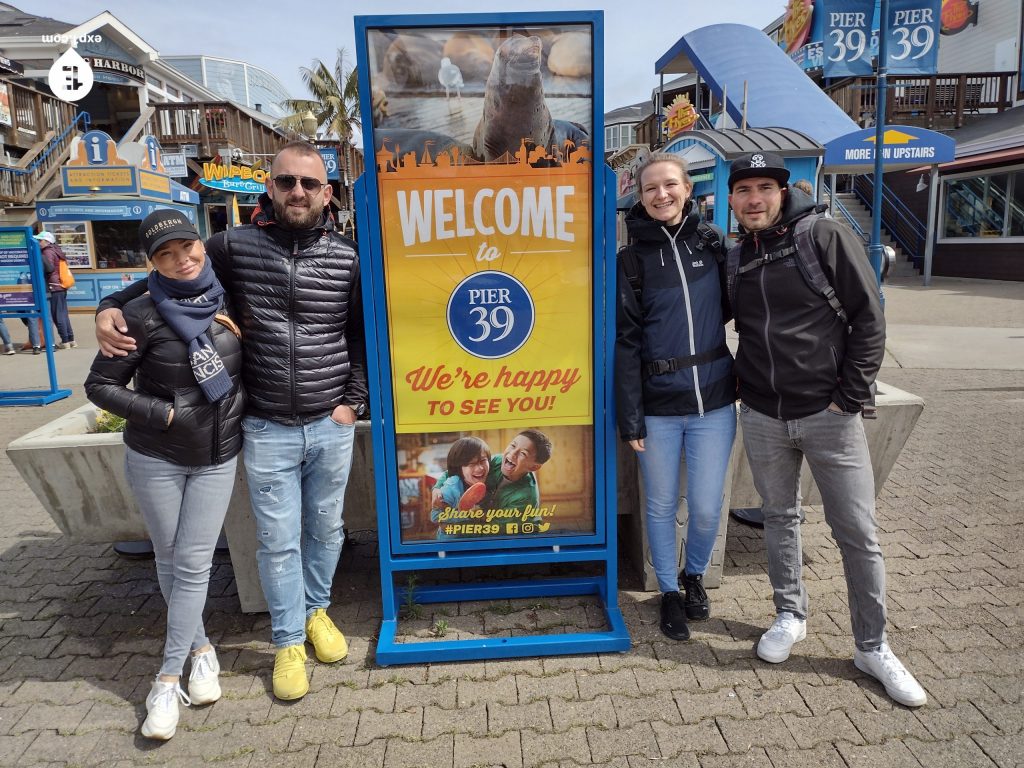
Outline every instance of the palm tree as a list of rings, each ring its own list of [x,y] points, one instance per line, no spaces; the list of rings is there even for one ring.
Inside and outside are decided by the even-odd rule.
[[[337,141],[340,146],[343,165],[343,181],[347,198],[348,210],[352,210],[353,204],[350,180],[352,142],[354,131],[360,124],[360,118],[357,71],[355,67],[349,68],[345,48],[338,48],[333,71],[320,59],[314,59],[310,67],[300,67],[300,75],[312,98],[286,100],[282,105],[292,113],[279,121],[279,125],[287,130],[314,138],[320,137],[332,141]]]

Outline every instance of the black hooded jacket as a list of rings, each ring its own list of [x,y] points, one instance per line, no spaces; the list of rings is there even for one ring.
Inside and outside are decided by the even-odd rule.
[[[208,256],[231,301],[232,312],[242,330],[244,361],[243,377],[248,397],[248,414],[287,424],[302,424],[329,414],[341,403],[355,408],[368,402],[365,349],[358,258],[354,243],[337,232],[329,215],[325,214],[318,226],[305,230],[288,229],[276,223],[270,197],[263,193],[253,223],[216,234],[206,242]],[[144,280],[104,299],[98,310],[119,306],[145,290]]]
[[[692,202],[687,206],[681,225],[667,226],[651,218],[639,203],[628,212],[626,220],[631,246],[636,253],[642,289],[639,302],[624,272],[622,255],[618,259],[618,300],[615,357],[615,384],[617,424],[622,441],[645,438],[644,415],[684,415],[701,414],[734,403],[736,390],[731,357],[727,350],[710,362],[665,373],[645,375],[644,363],[688,357],[721,348],[725,343],[726,302],[722,261],[725,251],[725,238],[718,232],[719,249],[703,243],[698,230],[699,216],[692,212]]]
[[[829,217],[815,221],[810,232],[824,272],[849,318],[847,328],[822,296],[810,288],[801,276],[793,255],[739,275],[732,311],[739,337],[736,367],[740,398],[745,405],[777,419],[797,419],[822,411],[832,402],[845,412],[856,413],[871,399],[870,389],[884,356],[885,326],[877,284],[863,245],[849,227]],[[740,266],[791,243],[794,222],[814,212],[814,200],[792,187],[786,194],[780,223],[764,230],[741,234]]]

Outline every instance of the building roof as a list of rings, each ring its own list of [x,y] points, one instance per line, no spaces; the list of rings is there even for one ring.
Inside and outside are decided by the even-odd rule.
[[[46,17],[37,16],[24,12],[12,5],[0,2],[0,38],[30,38],[35,39],[42,35],[46,35],[66,32],[76,25]]]
[[[638,122],[648,115],[653,113],[653,106],[651,102],[647,101],[617,108],[605,113],[604,118],[605,125],[609,125],[627,122],[632,123]]]
[[[738,124],[742,121],[745,89],[748,124],[756,126],[779,126],[797,129],[823,145],[858,129],[857,124],[827,95],[761,30],[741,24],[715,24],[689,32],[658,60],[655,67],[656,73],[699,73],[720,100],[725,89],[727,114]]]
[[[823,155],[823,147],[812,138],[794,129],[775,127],[767,128],[749,128],[745,131],[737,129],[713,130],[691,130],[679,135],[674,141],[667,145],[663,151],[673,151],[673,143],[698,141],[714,148],[726,161],[730,161],[743,154],[760,150],[772,151],[788,157],[814,157]]]
[[[956,141],[956,158],[960,158],[985,153],[998,152],[1004,150],[1024,147],[1024,105],[1001,112],[982,116],[962,128],[949,132],[949,136]]]

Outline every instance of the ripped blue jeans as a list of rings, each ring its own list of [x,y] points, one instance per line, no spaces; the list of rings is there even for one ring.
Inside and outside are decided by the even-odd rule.
[[[277,649],[305,642],[305,620],[314,610],[329,606],[332,580],[339,561],[344,537],[342,518],[344,497],[352,460],[355,426],[337,424],[329,416],[301,426],[286,426],[266,419],[248,416],[241,421],[244,437],[244,461],[251,504],[256,523],[258,572],[271,617],[272,641]]]

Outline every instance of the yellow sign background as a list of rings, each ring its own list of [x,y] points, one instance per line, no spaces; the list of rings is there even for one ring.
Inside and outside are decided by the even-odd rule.
[[[553,168],[535,168],[526,164],[437,167],[411,163],[379,175],[384,264],[390,330],[396,433],[449,431],[504,427],[593,424],[591,164],[575,163]],[[518,350],[500,359],[483,359],[466,352],[453,338],[447,323],[447,303],[454,289],[467,275],[486,270],[504,272],[520,281],[533,300],[535,319],[531,335]],[[523,223],[514,234],[501,234],[495,225],[494,196],[482,195],[480,222],[475,219],[473,203],[481,190],[513,190],[521,204],[526,187],[535,195],[546,195],[542,188],[550,187],[551,200],[561,201],[559,224],[548,227]],[[427,190],[445,193],[441,219],[434,213],[427,237],[410,237],[408,206],[414,194],[424,203]]]

